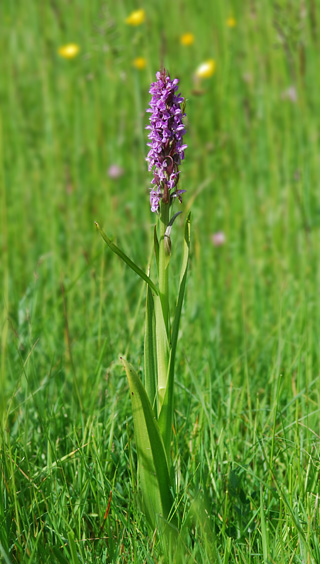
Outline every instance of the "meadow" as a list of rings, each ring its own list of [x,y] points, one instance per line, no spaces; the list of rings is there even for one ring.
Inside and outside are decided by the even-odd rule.
[[[4,0],[1,4],[0,112],[1,352],[0,381],[0,561],[6,563],[161,563],[170,562],[233,564],[320,563],[320,460],[320,345],[320,239],[319,38],[320,4],[315,0],[155,1],[48,0],[27,2]],[[186,191],[177,225],[191,209],[191,260],[177,352],[173,454],[176,472],[177,506],[181,536],[179,554],[166,556],[163,538],[149,528],[139,503],[132,415],[126,376],[118,357],[121,353],[142,373],[146,286],[105,246],[94,225],[95,220],[140,267],[147,270],[156,218],[149,206],[150,175],[146,166],[149,87],[161,65],[180,80],[180,90],[186,98],[187,154],[182,166],[182,186]],[[145,9],[145,20],[136,26],[125,20],[136,9]],[[196,77],[199,64],[214,60],[211,76]],[[179,258],[179,228],[172,236],[173,257]],[[71,43],[80,48],[70,56],[58,50]],[[188,45],[180,41],[185,32],[193,35]]]

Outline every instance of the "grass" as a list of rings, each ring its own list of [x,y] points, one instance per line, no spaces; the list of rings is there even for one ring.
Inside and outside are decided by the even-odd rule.
[[[133,426],[127,380],[117,358],[124,353],[138,370],[143,364],[144,287],[105,247],[94,227],[95,219],[143,269],[147,266],[155,217],[150,213],[147,193],[150,180],[145,167],[146,118],[144,111],[149,99],[148,88],[163,59],[172,76],[179,76],[187,101],[188,127],[186,160],[183,166],[184,212],[192,205],[192,259],[177,356],[175,432],[172,448],[176,463],[177,511],[182,534],[178,555],[182,562],[251,563],[319,563],[319,470],[320,438],[319,407],[320,247],[318,65],[320,9],[316,2],[256,2],[144,2],[148,20],[139,28],[126,27],[123,19],[137,6],[128,1],[111,4],[94,1],[13,3],[5,0],[1,8],[2,44],[0,96],[1,318],[0,561],[6,562],[170,562],[162,537],[149,531],[138,503]],[[212,56],[217,62],[216,74],[195,91],[193,76],[196,66]],[[56,49],[71,41],[80,45],[81,53],[73,60],[60,59]],[[179,45],[179,35],[188,31],[195,33],[195,44],[188,48]],[[111,163],[124,167],[124,176],[114,181],[106,174]],[[210,236],[221,229],[227,240],[223,247],[214,247]],[[148,62],[145,71],[134,70],[132,59],[143,55]],[[179,226],[173,230],[173,258],[179,256]],[[232,14],[238,26],[229,29],[225,23]]]

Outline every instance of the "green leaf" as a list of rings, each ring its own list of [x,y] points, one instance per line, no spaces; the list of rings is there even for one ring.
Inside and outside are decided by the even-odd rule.
[[[156,347],[155,315],[154,312],[154,302],[152,292],[149,285],[147,286],[146,309],[145,335],[144,346],[144,357],[145,379],[145,386],[148,397],[155,414],[157,413],[156,401],[157,379]]]
[[[74,539],[74,533],[71,531],[68,532],[68,537],[69,545],[71,553],[72,564],[80,564],[80,561],[77,552],[77,548]]]
[[[140,379],[133,368],[125,359],[121,358],[127,377],[131,396],[135,438],[138,461],[138,472],[145,512],[149,522],[154,528],[157,524],[159,515],[173,522],[170,514],[172,510],[173,502],[172,490],[166,454],[158,425],[153,412],[146,392],[142,384]]]
[[[159,270],[159,242],[157,234],[157,227],[155,224],[154,229],[154,249],[156,261],[157,269],[158,272]]]
[[[185,221],[184,243],[184,247],[179,290],[172,330],[171,347],[168,370],[167,385],[163,403],[159,418],[159,426],[167,454],[167,456],[170,450],[173,414],[174,370],[176,350],[177,345],[180,321],[183,302],[185,292],[190,250],[190,228],[191,214],[190,211]]]
[[[261,532],[262,542],[263,554],[264,562],[268,562],[268,537],[265,518],[264,507],[263,493],[262,486],[260,488],[260,506],[261,528]]]
[[[165,268],[167,268],[170,262],[171,254],[171,232],[173,224],[175,220],[175,219],[183,212],[179,211],[172,217],[167,226],[166,229],[164,236],[165,258],[166,256],[165,264]]]
[[[58,562],[61,564],[69,564],[69,561],[61,554],[61,550],[58,547],[54,546],[51,549],[51,553],[53,553],[56,560]]]
[[[3,547],[1,543],[0,544],[0,557],[2,557],[5,564],[11,564],[11,562]]]
[[[198,493],[194,499],[188,497],[191,503],[182,502],[184,507],[184,514],[182,526],[180,528],[179,536],[176,540],[176,549],[173,562],[176,564],[182,564],[196,562],[192,556],[186,559],[186,555],[190,541],[190,531],[196,530],[197,546],[199,549],[197,562],[210,562],[216,564],[222,564],[222,560],[219,554],[217,547],[219,546],[215,527],[215,523],[212,517],[212,508],[208,502]],[[223,564],[228,563],[228,559],[225,559]],[[228,540],[226,550],[228,551]]]
[[[153,282],[144,271],[133,262],[125,253],[110,240],[101,228],[97,222],[94,222],[101,236],[106,243],[112,251],[116,254],[134,271],[146,282],[155,293],[156,295],[160,294],[157,288]]]

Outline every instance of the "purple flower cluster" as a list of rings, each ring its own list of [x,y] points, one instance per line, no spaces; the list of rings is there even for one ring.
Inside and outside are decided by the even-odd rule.
[[[157,81],[152,84],[149,92],[153,95],[150,104],[150,108],[146,111],[151,113],[150,120],[150,125],[145,128],[151,130],[148,136],[151,142],[147,144],[151,148],[147,157],[149,171],[153,170],[153,177],[150,197],[151,211],[156,212],[159,208],[161,199],[164,203],[170,203],[172,198],[178,197],[181,202],[181,194],[186,190],[176,190],[179,178],[179,166],[184,157],[184,151],[187,145],[183,144],[183,137],[185,130],[182,119],[185,115],[181,107],[184,99],[180,94],[176,94],[178,87],[179,79],[171,80],[164,69],[156,74]]]

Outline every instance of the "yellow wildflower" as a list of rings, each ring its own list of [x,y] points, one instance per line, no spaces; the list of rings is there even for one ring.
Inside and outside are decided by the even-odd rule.
[[[145,10],[141,9],[139,9],[134,11],[126,18],[125,23],[132,26],[137,26],[141,24],[145,21]]]
[[[197,78],[208,78],[212,76],[214,74],[216,66],[216,63],[214,59],[210,59],[199,65],[195,72]]]
[[[227,20],[227,26],[231,28],[236,26],[237,24],[236,19],[233,17],[229,17]]]
[[[58,54],[62,57],[67,59],[71,59],[77,56],[80,50],[80,48],[77,44],[71,43],[63,46],[58,49]]]
[[[146,59],[142,57],[138,57],[133,60],[133,65],[136,69],[141,70],[143,70],[146,66]]]
[[[189,46],[193,44],[195,39],[193,34],[191,33],[186,33],[182,35],[181,34],[180,41],[181,45],[185,46]]]

